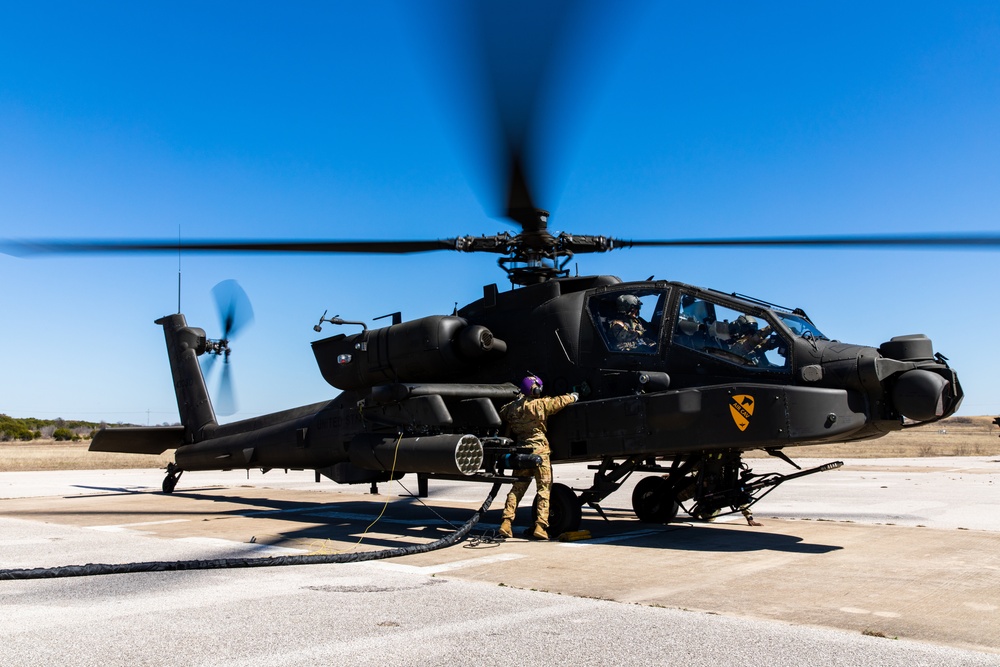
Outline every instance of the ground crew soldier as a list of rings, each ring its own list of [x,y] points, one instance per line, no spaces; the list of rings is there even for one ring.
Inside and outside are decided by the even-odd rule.
[[[541,398],[542,380],[535,376],[527,376],[521,382],[521,396],[501,408],[500,415],[508,425],[510,433],[519,446],[531,447],[532,453],[541,457],[541,465],[531,469],[514,470],[514,476],[526,478],[514,484],[507,497],[499,533],[505,537],[512,537],[512,526],[517,506],[530,484],[532,475],[536,481],[537,507],[536,523],[531,534],[535,539],[547,539],[551,478],[550,449],[546,434],[548,417],[558,412],[578,399],[578,394],[572,393],[556,397]]]

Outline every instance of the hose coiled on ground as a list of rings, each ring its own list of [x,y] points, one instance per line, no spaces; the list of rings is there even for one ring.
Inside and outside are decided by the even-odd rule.
[[[256,558],[225,558],[205,560],[159,561],[113,564],[93,564],[38,568],[0,570],[0,580],[16,580],[73,577],[131,573],[236,568],[266,567],[357,562],[385,559],[432,551],[455,544],[464,538],[479,521],[482,514],[487,512],[502,484],[497,482],[493,486],[480,508],[454,533],[429,543],[376,551],[322,555],[285,556]]]

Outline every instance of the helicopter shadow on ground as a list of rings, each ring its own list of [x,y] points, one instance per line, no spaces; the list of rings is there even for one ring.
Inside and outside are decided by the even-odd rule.
[[[151,487],[82,487],[94,493],[65,496],[57,505],[40,506],[29,498],[7,504],[0,514],[11,517],[48,522],[129,529],[166,536],[157,526],[190,527],[183,536],[169,530],[169,536],[208,538],[297,549],[301,551],[367,549],[428,543],[451,534],[471,517],[475,510],[470,507],[450,507],[423,503],[418,499],[387,494],[371,496],[370,500],[356,496],[340,499],[335,496],[328,501],[282,498],[243,491],[239,488],[216,486],[195,487],[166,494]]]
[[[350,548],[360,543],[360,549],[389,548],[430,542],[449,535],[471,517],[475,509],[468,507],[450,507],[410,496],[374,495],[369,499],[352,498],[318,502],[241,494],[237,488],[206,486],[177,491],[167,496],[152,488],[86,487],[110,492],[73,496],[68,499],[120,498],[139,495],[162,496],[165,503],[161,510],[150,512],[148,504],[141,509],[107,507],[87,513],[118,517],[125,522],[129,516],[148,517],[153,514],[202,520],[204,533],[265,545],[306,550]],[[733,553],[761,551],[818,554],[839,550],[841,546],[804,543],[800,537],[769,531],[766,526],[750,529],[732,524],[688,521],[665,525],[639,523],[631,511],[618,508],[604,508],[608,521],[591,511],[584,511],[581,529],[590,530],[595,542],[647,549],[665,549],[696,552]],[[473,538],[495,536],[502,510],[496,499],[470,534]],[[531,504],[524,503],[518,509],[515,525],[522,530],[532,524]],[[228,525],[214,532],[212,522],[234,519],[250,520],[246,525]],[[67,512],[80,517],[80,508]]]
[[[204,511],[206,521],[239,518],[261,521],[260,531],[249,525],[247,539],[260,544],[310,550],[329,547],[329,543],[344,543],[349,546],[360,542],[364,551],[376,547],[392,548],[413,544],[422,544],[448,536],[469,519],[475,510],[468,508],[441,507],[425,504],[416,498],[378,495],[369,500],[338,500],[322,503],[223,494],[215,495],[198,490],[174,491],[172,497],[216,503],[244,505],[249,507]],[[265,520],[281,521],[280,525],[264,525]]]
[[[95,492],[90,494],[76,494],[64,497],[69,498],[85,498],[116,495],[134,495],[151,493],[156,491],[153,487],[143,486],[125,487],[121,486],[111,487],[80,485],[78,484],[71,487]],[[226,488],[221,486],[214,487],[202,487],[205,490]]]
[[[641,523],[633,519],[627,521],[619,513],[606,511],[612,521],[605,521],[596,515],[585,514],[580,528],[591,531],[595,538],[613,537],[616,532],[624,533],[627,538],[619,543],[638,548],[715,553],[744,553],[764,551],[804,554],[824,554],[843,549],[840,545],[807,543],[799,536],[769,530],[766,525],[751,527],[734,523],[702,521],[680,518],[677,522],[665,525],[659,524]],[[635,533],[634,537],[628,537],[629,532]],[[615,524],[621,524],[621,531]]]

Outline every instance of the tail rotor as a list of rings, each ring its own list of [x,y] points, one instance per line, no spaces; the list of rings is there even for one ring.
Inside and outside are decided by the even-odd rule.
[[[216,411],[219,415],[228,416],[236,413],[236,403],[229,358],[231,353],[230,342],[243,329],[251,324],[254,318],[253,310],[248,297],[245,292],[235,280],[226,280],[217,284],[212,290],[219,315],[222,332],[221,338],[208,340],[206,346],[206,354],[203,358],[203,373],[207,376],[215,364],[215,360],[219,357],[223,358],[222,370],[216,395]]]

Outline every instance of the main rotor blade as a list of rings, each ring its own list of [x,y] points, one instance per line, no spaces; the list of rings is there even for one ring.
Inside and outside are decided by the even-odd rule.
[[[613,248],[648,247],[786,247],[873,248],[976,249],[990,250],[1000,247],[1000,232],[971,232],[952,234],[836,236],[794,237],[673,239],[669,240],[634,240],[612,239]]]
[[[431,71],[437,71],[447,110],[475,168],[473,188],[489,214],[510,219],[527,233],[544,232],[548,225],[538,208],[552,208],[569,172],[572,147],[578,143],[584,117],[593,105],[593,95],[614,61],[611,55],[626,43],[644,2],[608,3],[598,0],[487,0],[420,3],[413,22],[428,38],[428,52],[438,59]]]
[[[545,222],[533,214],[537,207],[532,192],[537,186],[538,156],[536,135],[539,109],[542,104],[557,35],[565,24],[570,7],[566,0],[558,0],[542,3],[515,0],[511,2],[484,1],[470,4],[469,28],[478,36],[471,43],[476,52],[468,54],[481,67],[480,82],[487,106],[494,114],[499,151],[495,187],[503,191],[506,208],[502,214],[519,224],[526,231],[538,231],[545,228]]]
[[[538,232],[547,229],[547,216],[541,215],[533,200],[528,182],[525,176],[523,162],[520,155],[511,153],[510,157],[511,163],[509,174],[507,207],[504,215],[519,224],[525,232]]]
[[[550,236],[543,229],[540,234],[528,234],[516,238],[504,234],[493,236],[471,236],[429,241],[329,241],[325,240],[189,241],[133,240],[110,241],[62,240],[14,240],[0,241],[0,252],[15,256],[26,257],[39,255],[179,252],[231,253],[400,254],[447,250],[469,252],[512,253],[524,240],[564,245],[575,254],[602,252],[614,249],[649,247],[787,247],[938,249],[977,249],[990,250],[1000,247],[1000,232],[972,232],[955,234],[827,236],[802,237],[708,238],[648,240],[575,235]]]
[[[326,241],[316,240],[268,240],[246,241],[208,240],[191,241],[161,240],[0,240],[0,252],[10,255],[24,257],[39,255],[77,254],[181,252],[311,253],[378,254],[401,254],[456,249],[455,240],[389,240]]]
[[[222,338],[228,340],[233,336],[237,335],[240,329],[252,323],[254,317],[253,310],[248,297],[236,280],[226,280],[217,284],[212,290],[216,303],[223,331]]]

